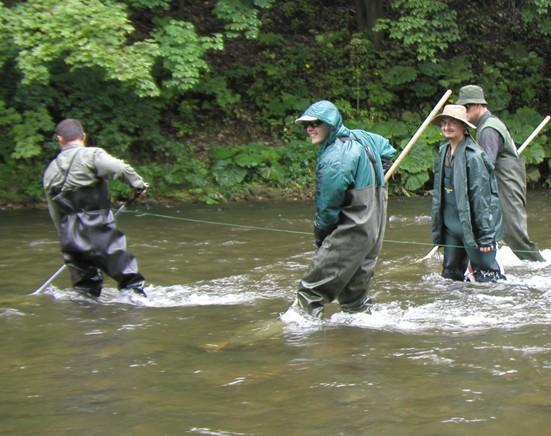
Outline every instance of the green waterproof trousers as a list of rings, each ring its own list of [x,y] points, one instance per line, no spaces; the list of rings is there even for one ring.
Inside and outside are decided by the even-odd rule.
[[[530,240],[527,227],[526,198],[526,175],[523,162],[518,158],[500,158],[496,167],[496,176],[498,183],[500,200],[503,213],[503,239],[519,259],[534,261],[545,261],[538,249],[535,243]]]
[[[386,222],[386,213],[388,193],[386,187],[371,186],[363,189],[348,191],[346,205],[342,210],[339,224],[325,239],[313,258],[311,267],[300,283],[295,305],[309,314],[317,317],[321,317],[325,303],[330,303],[336,299],[344,312],[370,312],[371,300],[367,294],[369,285],[374,273],[378,257],[382,247]]]

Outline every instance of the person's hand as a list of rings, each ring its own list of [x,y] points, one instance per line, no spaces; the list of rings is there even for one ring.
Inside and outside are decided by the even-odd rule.
[[[483,246],[479,247],[479,251],[482,253],[488,253],[494,250],[495,250],[495,244],[490,244],[492,245]]]
[[[143,199],[144,199],[149,188],[149,184],[144,182],[143,187],[135,189],[135,194],[136,198]]]
[[[386,174],[393,164],[393,160],[389,158],[382,157],[381,160],[382,165],[384,173]]]
[[[319,228],[317,225],[314,225],[314,230],[315,244],[317,248],[320,248],[322,244],[324,239],[332,232],[330,231]]]

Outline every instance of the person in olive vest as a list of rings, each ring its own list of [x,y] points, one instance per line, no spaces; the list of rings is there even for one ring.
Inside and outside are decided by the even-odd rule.
[[[121,178],[133,188],[137,195],[143,196],[148,186],[132,167],[97,147],[85,147],[86,135],[80,122],[74,119],[65,119],[56,126],[55,137],[59,144],[61,151],[46,169],[43,178],[43,184],[50,214],[58,233],[63,258],[70,271],[73,287],[78,291],[88,296],[99,297],[102,292],[103,272],[116,280],[120,290],[127,289],[136,294],[144,296],[144,277],[139,273],[137,262],[134,256],[127,252],[125,235],[117,229],[111,207],[108,179]]]
[[[435,244],[444,246],[443,277],[459,281],[465,280],[465,274],[470,260],[475,282],[487,282],[505,278],[496,260],[496,244],[501,235],[501,211],[497,185],[491,162],[484,152],[469,135],[468,127],[475,128],[467,119],[465,107],[460,105],[446,105],[442,113],[434,117],[432,122],[440,126],[441,131],[446,140],[440,147],[435,166],[434,185],[432,203],[432,236]]]
[[[457,104],[464,105],[467,110],[467,119],[477,126],[477,133],[476,140],[486,153],[494,165],[499,188],[499,192],[503,213],[503,234],[505,242],[520,259],[535,261],[545,261],[534,242],[530,240],[527,227],[526,196],[526,174],[524,162],[519,156],[514,142],[505,124],[497,117],[488,110],[484,93],[481,87],[474,85],[466,85],[460,89]]]
[[[314,236],[317,249],[310,268],[301,281],[293,307],[299,311],[315,317],[321,317],[326,303],[337,300],[343,312],[356,313],[370,313],[371,299],[368,294],[368,288],[373,276],[384,237],[388,193],[384,180],[383,159],[390,160],[396,151],[387,139],[379,135],[359,129],[351,130],[344,126],[338,108],[331,102],[323,100],[311,105],[295,122],[303,126],[312,143],[319,147],[316,166],[316,178]]]

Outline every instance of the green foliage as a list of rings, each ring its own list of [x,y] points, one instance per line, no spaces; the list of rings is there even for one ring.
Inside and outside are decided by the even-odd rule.
[[[53,130],[54,124],[49,114],[45,108],[38,108],[33,111],[25,111],[22,115],[21,123],[12,125],[11,132],[15,145],[14,151],[11,156],[16,159],[27,159],[41,154],[41,144],[43,141],[45,133]]]
[[[214,106],[229,114],[234,107],[241,101],[240,95],[230,88],[227,77],[208,75],[198,84],[197,91],[209,96],[214,96],[215,102]],[[204,107],[207,106],[205,102]]]
[[[391,39],[399,41],[407,48],[412,48],[416,50],[416,56],[419,61],[436,61],[438,54],[447,49],[450,44],[461,39],[456,22],[456,11],[450,10],[446,2],[435,0],[426,1],[414,0],[393,0],[391,4],[393,9],[397,12],[397,18],[380,19],[375,27],[375,31],[387,31]]]
[[[526,3],[522,11],[522,16],[523,24],[528,28],[532,28],[544,37],[551,35],[551,18],[549,14],[551,7],[551,0],[533,0]]]
[[[0,69],[7,60],[8,60],[9,56],[10,48],[10,36],[8,27],[9,17],[9,10],[0,1]]]
[[[155,38],[159,46],[164,68],[171,74],[171,79],[163,81],[163,86],[168,90],[173,89],[182,93],[194,87],[198,83],[202,72],[208,71],[209,67],[204,58],[206,52],[211,49],[218,50],[223,50],[222,38],[219,34],[211,37],[199,37],[195,31],[194,26],[190,23],[170,19],[159,21]]]
[[[503,119],[506,122],[510,132],[518,147],[523,144],[525,140],[529,137],[538,125],[543,121],[543,117],[531,108],[524,107],[519,109],[514,115],[504,114]],[[551,157],[551,150],[549,137],[541,134],[536,137],[526,147],[522,153],[523,158],[527,163],[536,165],[542,163],[546,157]],[[537,179],[531,178],[533,182],[539,180],[539,173]]]
[[[383,78],[383,82],[389,85],[401,85],[415,81],[417,77],[417,72],[415,68],[408,66],[402,66],[398,65],[393,67],[388,70]]]
[[[169,0],[124,0],[124,3],[131,7],[139,9],[139,8],[144,9],[156,9],[165,10],[169,9],[171,1]]]
[[[138,95],[145,96],[157,95],[159,91],[151,75],[151,68],[155,59],[159,54],[158,47],[150,40],[139,41],[129,45],[127,39],[133,29],[128,19],[125,6],[115,3],[103,3],[98,0],[68,0],[61,2],[54,0],[34,0],[29,2],[19,3],[10,10],[8,28],[14,44],[17,48],[17,65],[23,76],[22,84],[26,85],[36,82],[46,84],[50,78],[48,64],[61,58],[74,71],[86,67],[99,67],[103,69],[107,78],[119,81],[134,88]]]
[[[551,33],[550,0],[478,2],[433,0],[395,0],[389,2],[377,26],[380,38],[373,38],[372,28],[359,33],[350,1],[338,0],[323,5],[313,0],[232,0],[171,2],[167,0],[31,0],[0,3],[0,199],[41,199],[40,174],[57,148],[50,140],[54,124],[66,117],[82,119],[91,145],[97,145],[133,164],[152,185],[151,195],[212,203],[245,196],[259,187],[310,192],[313,182],[316,151],[293,121],[311,102],[325,98],[337,104],[348,127],[364,129],[384,135],[400,152],[447,88],[455,91],[449,101],[454,103],[460,86],[473,82],[484,87],[491,111],[502,117],[520,144],[549,112],[551,81],[551,45],[542,43]],[[438,128],[431,126],[423,133],[389,185],[394,192],[420,192],[430,188],[434,155],[442,138]],[[548,126],[524,152],[530,184],[546,184],[551,148]],[[116,195],[128,194],[125,184],[116,181],[112,186]]]
[[[257,36],[261,23],[258,17],[258,9],[270,7],[274,0],[218,0],[216,5],[214,11],[218,18],[228,22],[225,27],[227,37],[236,37],[242,33],[248,38],[254,38]]]
[[[227,189],[231,192],[239,185],[243,183],[251,184],[268,183],[277,183],[283,181],[284,169],[279,162],[282,155],[282,149],[266,147],[266,145],[261,143],[252,143],[234,147],[217,147],[212,150],[212,158],[214,162],[212,168],[212,173],[217,183],[223,188]]]

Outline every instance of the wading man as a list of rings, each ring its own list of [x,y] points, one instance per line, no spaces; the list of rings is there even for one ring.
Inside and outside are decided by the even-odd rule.
[[[520,259],[535,261],[545,261],[534,242],[530,240],[527,227],[526,196],[526,174],[524,162],[518,155],[515,144],[505,124],[488,110],[482,87],[474,85],[467,85],[460,89],[457,104],[464,105],[467,110],[467,119],[477,126],[477,141],[486,153],[494,165],[499,189],[499,193],[503,214],[503,239]]]
[[[387,195],[381,158],[391,159],[395,151],[386,139],[378,135],[361,130],[350,130],[343,125],[341,114],[335,105],[328,101],[320,101],[310,106],[295,122],[303,125],[313,144],[319,146],[316,168],[316,187],[315,198],[316,210],[314,228],[316,251],[310,269],[301,281],[293,306],[297,311],[321,318],[325,304],[337,300],[343,311],[353,313],[359,312],[370,313],[371,301],[368,295],[368,289],[382,245],[386,221]]]
[[[442,113],[433,118],[433,123],[439,125],[446,142],[440,146],[435,168],[434,184],[432,204],[432,236],[435,244],[444,246],[444,255],[442,277],[463,282],[469,260],[473,269],[473,276],[477,282],[495,281],[504,277],[496,260],[496,243],[501,235],[501,212],[497,184],[493,171],[493,167],[485,153],[470,137],[467,128],[476,128],[467,120],[465,107],[460,105],[446,105]]]
[[[72,284],[75,290],[92,297],[99,297],[102,290],[103,272],[117,281],[119,290],[127,289],[136,294],[144,296],[144,278],[138,271],[137,261],[134,256],[127,252],[125,235],[116,226],[111,207],[108,179],[121,178],[133,188],[137,195],[144,195],[148,186],[131,166],[108,154],[105,150],[95,147],[85,147],[86,135],[80,122],[74,119],[65,119],[56,126],[55,136],[61,150],[57,157],[50,163],[43,176],[43,182],[50,214],[58,232],[63,258],[71,273]]]

